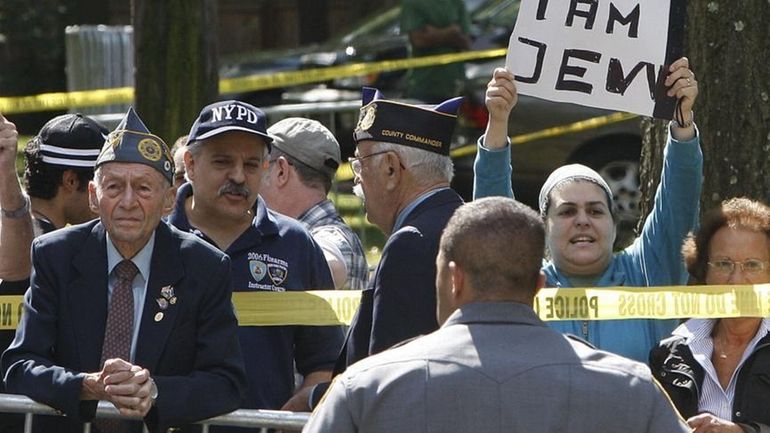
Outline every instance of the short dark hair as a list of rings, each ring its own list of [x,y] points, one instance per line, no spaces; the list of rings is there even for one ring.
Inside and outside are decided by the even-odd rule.
[[[534,295],[542,264],[545,240],[545,233],[543,221],[533,209],[513,199],[500,197],[489,197],[468,203],[457,209],[444,230],[440,244],[440,249],[446,261],[453,261],[464,270],[469,281],[476,291],[477,298],[483,298],[487,295],[504,295],[509,298],[529,301]]]
[[[709,258],[709,245],[715,233],[720,229],[724,227],[743,229],[764,233],[770,240],[770,207],[758,201],[742,197],[740,198],[733,198],[723,201],[720,206],[710,210],[704,214],[700,227],[695,233],[691,233],[685,241],[682,248],[682,252],[689,274],[699,283],[705,282]]]
[[[79,182],[78,191],[86,191],[89,181],[93,179],[94,173],[94,168],[71,168],[49,164],[43,161],[43,157],[38,139],[33,138],[26,145],[24,149],[25,162],[24,179],[24,185],[28,194],[32,197],[49,200],[54,198],[58,194],[58,189],[62,184],[62,179],[63,175],[66,170],[71,170],[76,173]]]
[[[327,195],[331,189],[332,180],[328,175],[302,162],[277,148],[277,146],[272,149],[270,155],[270,159],[272,160],[282,156],[293,166],[298,174],[300,180],[306,187],[317,189],[322,189]]]

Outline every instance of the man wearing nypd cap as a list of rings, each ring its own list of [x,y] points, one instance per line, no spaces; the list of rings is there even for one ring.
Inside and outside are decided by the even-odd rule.
[[[298,220],[308,229],[324,251],[337,289],[364,290],[368,279],[368,266],[360,239],[338,214],[333,204],[327,197],[332,185],[332,181],[341,162],[340,147],[334,135],[318,121],[304,118],[292,117],[281,120],[270,127],[267,132],[273,138],[272,149],[269,156],[270,165],[260,192],[269,208]]]
[[[374,353],[380,352],[404,340],[436,330],[435,263],[441,233],[452,214],[464,201],[449,186],[454,171],[449,150],[461,98],[455,98],[433,107],[411,105],[385,99],[376,89],[364,88],[359,121],[353,135],[357,145],[351,164],[355,177],[354,193],[363,197],[368,220],[389,236],[383,249],[381,258],[367,289],[362,294],[361,305],[351,325],[338,366],[351,364]]]
[[[179,188],[175,208],[168,220],[180,229],[194,233],[231,256],[233,273],[233,292],[276,292],[333,289],[333,282],[323,253],[310,234],[297,221],[269,210],[259,195],[262,177],[268,165],[268,155],[272,139],[267,133],[265,113],[252,105],[238,101],[222,101],[204,107],[191,129],[184,158],[188,182]],[[298,410],[307,409],[307,394],[314,383],[328,380],[343,339],[341,328],[334,326],[250,326],[242,323],[238,331],[248,376],[247,391],[244,407],[249,408]],[[299,391],[294,388],[294,364],[304,379]]]
[[[38,431],[82,431],[83,423],[94,419],[98,399],[109,401],[124,415],[140,417],[153,433],[232,411],[240,406],[245,376],[237,335],[237,323],[231,304],[230,258],[196,237],[177,230],[160,219],[173,204],[172,182],[173,164],[166,144],[148,130],[131,108],[121,123],[108,137],[97,160],[94,180],[88,184],[89,205],[100,219],[48,233],[33,240],[31,284],[24,301],[24,313],[14,341],[1,359],[5,383],[10,392],[25,394],[62,412],[66,417],[42,417],[33,424]],[[93,421],[97,431],[141,431],[141,423],[98,419]]]

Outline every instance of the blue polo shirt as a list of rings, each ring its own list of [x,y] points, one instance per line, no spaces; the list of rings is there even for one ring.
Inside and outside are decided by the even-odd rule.
[[[296,221],[266,208],[260,196],[255,206],[256,213],[252,225],[237,238],[226,251],[231,259],[233,292],[262,291],[300,291],[335,288],[323,253],[307,231]],[[248,388],[243,408],[278,409],[294,394],[294,362],[302,376],[320,370],[331,370],[341,348],[343,337],[341,328],[334,326],[255,326],[251,327],[239,327],[239,337],[248,376]],[[214,245],[213,241],[200,231],[191,226],[185,212],[185,200],[192,195],[192,184],[186,183],[179,188],[173,213],[169,217],[169,222],[181,230],[191,232]]]

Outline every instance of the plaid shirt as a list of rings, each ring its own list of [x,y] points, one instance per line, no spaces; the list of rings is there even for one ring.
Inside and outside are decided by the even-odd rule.
[[[368,279],[368,268],[363,247],[358,237],[339,215],[330,200],[326,199],[308,210],[297,219],[310,231],[313,236],[322,236],[333,241],[335,245],[343,255],[348,272],[348,277],[343,289],[362,290],[366,288]]]

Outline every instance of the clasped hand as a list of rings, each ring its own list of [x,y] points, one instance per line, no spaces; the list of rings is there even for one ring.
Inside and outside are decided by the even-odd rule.
[[[119,411],[122,415],[144,417],[149,411],[153,403],[151,396],[153,383],[148,370],[118,358],[106,360],[101,372],[87,374],[83,384],[81,399],[86,400],[96,399],[110,401]]]

